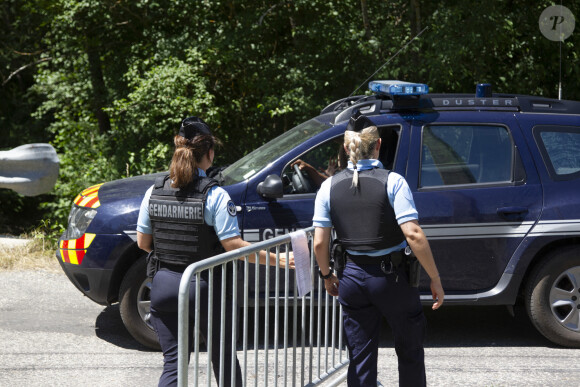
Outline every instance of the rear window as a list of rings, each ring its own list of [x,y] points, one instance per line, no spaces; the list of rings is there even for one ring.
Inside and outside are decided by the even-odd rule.
[[[500,126],[472,125],[438,125],[424,127],[422,134],[422,146],[420,186],[424,188],[429,187],[499,183],[512,182],[513,144],[507,128]]]
[[[537,144],[542,156],[547,169],[551,177],[556,180],[570,180],[580,177],[580,127],[562,126],[538,126],[534,128],[534,136]]]

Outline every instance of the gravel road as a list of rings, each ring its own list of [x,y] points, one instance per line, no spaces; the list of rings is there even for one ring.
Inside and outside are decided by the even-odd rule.
[[[63,274],[44,271],[2,271],[0,275],[0,331],[0,386],[154,386],[161,371],[162,357],[159,352],[149,351],[135,342],[123,327],[116,306],[103,307],[94,303],[79,293]],[[428,336],[426,355],[428,382],[432,386],[580,386],[579,350],[554,347],[535,331],[522,312],[512,319],[503,307],[444,307],[436,312],[426,310],[428,321]],[[397,385],[396,357],[390,341],[388,328],[385,326],[380,354],[380,381],[385,386]]]

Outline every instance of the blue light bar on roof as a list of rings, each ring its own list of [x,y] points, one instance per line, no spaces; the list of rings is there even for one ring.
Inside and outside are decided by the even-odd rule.
[[[406,96],[427,94],[429,92],[429,88],[427,84],[413,83],[408,82],[393,80],[378,80],[369,82],[369,89],[374,92],[382,94],[386,94],[392,96]]]

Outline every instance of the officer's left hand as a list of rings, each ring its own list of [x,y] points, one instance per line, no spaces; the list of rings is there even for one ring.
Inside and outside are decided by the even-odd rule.
[[[338,289],[339,285],[339,281],[335,274],[333,273],[330,278],[324,280],[324,285],[326,290],[330,295],[335,297],[339,295]]]
[[[433,300],[435,300],[435,302],[432,307],[433,311],[439,308],[443,303],[444,299],[444,291],[442,286],[440,277],[439,276],[435,277],[437,278],[431,279],[431,284],[430,284]]]

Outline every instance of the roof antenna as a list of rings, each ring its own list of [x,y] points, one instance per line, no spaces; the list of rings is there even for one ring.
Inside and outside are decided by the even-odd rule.
[[[543,35],[550,40],[559,42],[559,74],[558,95],[558,99],[562,100],[562,42],[571,35],[575,27],[575,19],[573,14],[567,7],[560,5],[546,7],[540,16],[539,21],[539,27]]]
[[[424,34],[422,33],[430,27],[428,26],[424,28],[418,33],[418,34],[409,41],[402,47],[393,55],[366,80],[352,92],[349,96],[350,97],[365,84],[386,65],[389,63],[396,57],[408,46],[422,34]]]

